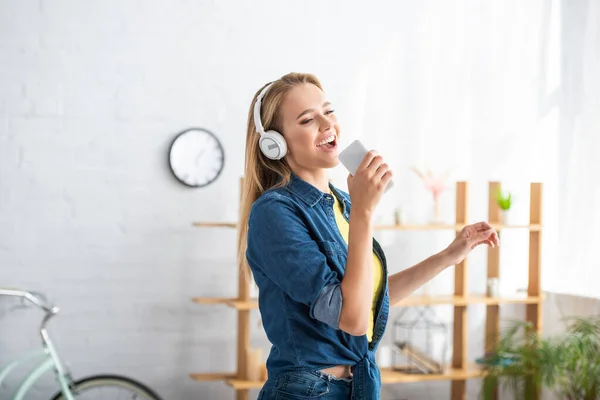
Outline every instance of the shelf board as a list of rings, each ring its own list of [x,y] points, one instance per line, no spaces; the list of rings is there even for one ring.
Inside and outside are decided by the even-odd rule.
[[[236,299],[236,300],[228,302],[228,305],[233,308],[235,308],[239,310],[246,310],[257,309],[258,307],[258,301],[255,299],[251,299],[247,301],[241,301]]]
[[[543,296],[538,296],[516,295],[509,296],[489,297],[483,294],[474,294],[464,297],[449,295],[423,296],[410,296],[392,307],[401,307],[431,305],[446,305],[465,306],[471,304],[497,305],[502,304],[537,304],[543,301]],[[242,310],[258,309],[258,304],[256,299],[251,299],[247,301],[242,301],[235,298],[195,297],[191,301],[201,304],[209,305],[216,304],[224,304],[230,307]]]
[[[235,298],[231,298],[211,297],[196,297],[192,299],[193,302],[206,305],[223,304],[228,304],[238,300]]]
[[[450,224],[403,224],[401,225],[394,224],[390,225],[375,225],[374,230],[414,230],[418,231],[437,230],[460,230],[462,227],[462,225]]]
[[[449,230],[460,231],[466,224],[403,224],[401,225],[377,225],[373,228],[376,230],[396,230],[417,231],[440,230]],[[533,231],[537,231],[541,230],[541,225],[539,224],[508,225],[494,223],[489,224],[496,230],[517,229],[527,229]]]
[[[408,374],[393,370],[390,368],[380,368],[382,384],[406,383],[432,381],[449,380],[464,380],[474,378],[478,378],[483,375],[483,371],[476,366],[472,366],[466,369],[447,368],[442,374]]]
[[[373,230],[390,230],[413,231],[424,231],[447,230],[457,231],[461,229],[466,225],[462,224],[406,224],[398,225],[394,224],[388,225],[375,225]],[[516,229],[527,229],[531,231],[537,231],[541,230],[541,224],[508,225],[492,223],[492,227],[497,230]],[[210,228],[237,228],[237,223],[233,222],[192,222],[193,227]]]
[[[516,229],[524,229],[532,231],[540,231],[543,227],[539,224],[532,224],[512,225],[508,225],[493,223],[489,224],[495,229],[497,230]]]
[[[380,368],[382,384],[406,383],[447,380],[463,380],[482,377],[483,373],[482,370],[475,366],[473,366],[465,370],[461,369],[448,368],[443,374],[407,374],[387,368]],[[252,381],[236,379],[227,379],[225,383],[236,390],[259,389],[264,385],[264,381]]]
[[[192,301],[199,304],[208,305],[223,304],[236,309],[243,310],[255,309],[259,307],[256,299],[251,299],[247,301],[243,301],[236,298],[229,298],[207,297],[196,297],[191,299]]]
[[[224,382],[236,390],[259,389],[263,386],[265,382],[261,381],[252,381],[236,379],[228,379]]]
[[[234,373],[191,373],[190,376],[193,380],[201,382],[208,381],[213,381],[226,380],[235,378],[236,374]]]
[[[458,306],[463,306],[471,304],[484,304],[488,305],[509,304],[537,304],[544,299],[540,296],[514,295],[508,296],[489,297],[483,294],[472,294],[464,297],[451,295],[419,296],[416,295],[410,296],[392,307],[401,307],[427,305],[441,305],[446,304]]]
[[[194,222],[191,224],[195,227],[216,228],[235,228],[237,227],[237,223],[217,222]]]

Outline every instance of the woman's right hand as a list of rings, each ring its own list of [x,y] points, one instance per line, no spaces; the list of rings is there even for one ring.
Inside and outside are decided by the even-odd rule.
[[[352,209],[358,211],[363,212],[369,217],[373,216],[373,212],[392,177],[392,172],[379,154],[376,151],[372,150],[367,153],[358,167],[354,175],[350,174],[347,180],[349,192],[352,204]]]

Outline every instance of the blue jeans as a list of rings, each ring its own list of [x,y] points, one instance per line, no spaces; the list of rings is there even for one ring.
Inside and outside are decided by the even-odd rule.
[[[351,396],[351,379],[339,378],[317,371],[303,371],[280,374],[276,379],[268,379],[260,392],[257,400],[349,400]]]

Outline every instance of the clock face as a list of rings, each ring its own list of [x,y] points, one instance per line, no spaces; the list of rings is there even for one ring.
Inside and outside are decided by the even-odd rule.
[[[222,145],[215,135],[205,129],[197,128],[192,128],[178,134],[172,143],[169,158],[171,170],[177,179],[184,184],[191,187],[203,187],[213,182],[220,174],[223,169],[224,163],[224,151]]]

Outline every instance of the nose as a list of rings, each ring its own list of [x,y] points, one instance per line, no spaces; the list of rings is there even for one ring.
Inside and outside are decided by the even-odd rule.
[[[323,132],[327,131],[333,128],[333,121],[332,121],[328,118],[325,116],[321,115],[319,116],[320,120],[320,130]]]

